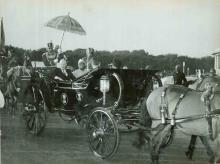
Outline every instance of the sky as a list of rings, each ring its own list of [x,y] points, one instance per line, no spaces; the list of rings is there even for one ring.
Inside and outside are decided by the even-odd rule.
[[[52,40],[54,44],[60,44],[62,33],[61,31],[44,26],[46,22],[57,16],[65,15],[69,12],[71,17],[78,21],[88,34],[84,36],[66,32],[63,39],[62,50],[73,50],[77,48],[85,48],[92,47],[97,50],[106,50],[110,51],[119,50],[134,50],[143,49],[153,55],[172,53],[194,57],[198,57],[207,56],[220,47],[220,0],[0,0],[0,17],[3,17],[6,40],[6,45],[11,45],[27,49],[38,49],[46,46],[47,43]]]

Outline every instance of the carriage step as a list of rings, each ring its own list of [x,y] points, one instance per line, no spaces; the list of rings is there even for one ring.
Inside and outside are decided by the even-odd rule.
[[[133,108],[125,109],[119,109],[121,108],[117,109],[117,111],[122,112],[136,112],[140,110],[132,109]]]
[[[129,110],[131,111],[127,110],[122,111],[118,110],[117,113],[125,114],[132,113],[139,114],[141,113],[135,110]]]
[[[75,112],[72,110],[67,110],[60,108],[61,109],[57,108],[56,107],[56,111],[67,112]]]
[[[137,114],[129,113],[128,114],[124,114],[120,116],[122,117],[139,117],[141,115]]]
[[[139,121],[139,119],[135,118],[127,118],[123,119],[123,121]]]

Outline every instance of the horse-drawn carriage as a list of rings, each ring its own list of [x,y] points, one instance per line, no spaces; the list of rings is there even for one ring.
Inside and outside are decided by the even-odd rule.
[[[122,130],[130,131],[135,128],[144,131],[151,132],[150,136],[144,135],[145,139],[148,139],[152,149],[151,154],[152,159],[157,163],[160,148],[167,145],[172,139],[174,129],[177,128],[189,134],[203,137],[202,141],[210,153],[210,148],[204,138],[211,136],[214,138],[220,137],[218,127],[220,124],[219,118],[220,110],[219,77],[210,77],[197,81],[198,85],[195,85],[197,90],[189,89],[179,86],[169,86],[163,87],[153,90],[155,82],[160,86],[162,85],[160,80],[156,77],[156,70],[111,69],[99,68],[91,71],[73,81],[56,81],[50,77],[50,73],[53,68],[46,67],[41,69],[34,69],[31,76],[22,76],[24,96],[22,99],[24,104],[24,112],[23,114],[27,128],[32,133],[38,135],[42,132],[46,124],[48,112],[58,112],[62,119],[69,121],[74,120],[85,128],[85,124],[88,134],[89,144],[91,149],[95,155],[101,158],[106,158],[111,156],[116,152],[119,145],[119,132]],[[140,124],[140,116],[151,119],[153,123],[148,125]],[[206,91],[206,83],[212,84]],[[204,126],[200,129],[200,125]],[[220,154],[220,149],[217,149]],[[146,113],[140,113],[141,111]]]
[[[27,129],[32,133],[39,135],[46,125],[47,115],[48,112],[58,112],[62,119],[69,121],[74,120],[87,130],[89,138],[90,147],[94,154],[102,158],[108,157],[114,154],[118,148],[119,142],[119,129],[129,130],[135,128],[139,121],[139,117],[140,113],[139,108],[141,103],[146,96],[152,91],[155,81],[160,85],[162,84],[156,74],[157,70],[142,70],[120,69],[113,69],[99,68],[91,71],[73,81],[57,81],[50,78],[50,72],[52,71],[45,67],[44,69],[34,70],[31,77],[22,77],[22,81],[29,81],[24,92],[24,116]],[[100,147],[94,146],[94,145],[97,140],[102,140],[102,144],[107,145],[104,150],[100,151]]]

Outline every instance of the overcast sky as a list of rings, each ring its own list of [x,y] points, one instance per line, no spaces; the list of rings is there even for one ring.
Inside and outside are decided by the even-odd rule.
[[[45,27],[44,24],[51,19],[60,15],[66,15],[70,11],[70,16],[77,20],[87,32],[87,36],[82,36],[70,33],[65,33],[62,50],[92,47],[98,50],[128,50],[143,49],[154,55],[170,53],[176,53],[189,56],[198,57],[210,55],[214,50],[220,47],[220,0],[0,0],[0,16],[4,18],[4,25],[7,45],[9,44],[27,49],[37,49],[42,47],[46,47],[46,43],[51,40],[56,44],[60,43],[62,32],[51,28]]]

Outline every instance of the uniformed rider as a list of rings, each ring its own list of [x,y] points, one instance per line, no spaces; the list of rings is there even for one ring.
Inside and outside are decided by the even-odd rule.
[[[176,65],[175,67],[175,71],[173,75],[174,80],[174,84],[177,85],[182,85],[187,87],[187,81],[185,75],[181,70],[181,69],[180,65]]]

